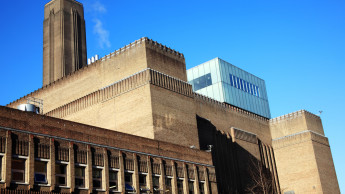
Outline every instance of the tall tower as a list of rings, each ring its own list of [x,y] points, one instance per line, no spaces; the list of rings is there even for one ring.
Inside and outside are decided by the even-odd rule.
[[[53,0],[45,5],[44,13],[43,32],[43,86],[51,83],[87,65],[85,24],[83,6],[81,3],[73,0]]]

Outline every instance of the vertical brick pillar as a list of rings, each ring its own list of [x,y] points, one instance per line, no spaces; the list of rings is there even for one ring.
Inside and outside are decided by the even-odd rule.
[[[194,173],[194,181],[195,179],[194,186],[194,190],[195,192],[193,193],[200,193],[199,187],[199,183],[198,170],[196,165],[194,163],[193,167]]]
[[[185,163],[181,164],[183,165],[184,182],[183,181],[184,192],[185,194],[189,194],[189,185],[188,178],[188,174],[187,170],[186,165]]]
[[[6,146],[5,150],[4,167],[4,173],[5,187],[10,187],[11,179],[11,170],[12,152],[12,140],[11,133],[12,132],[8,131],[6,133]]]
[[[70,188],[70,192],[73,192],[75,189],[75,172],[74,168],[75,164],[74,159],[74,153],[73,142],[70,142],[69,145],[69,163],[67,169],[68,172],[67,177],[67,186],[71,187]]]
[[[178,194],[177,183],[177,175],[176,166],[174,162],[172,161],[171,160],[172,170],[173,177],[172,182],[172,194]]]
[[[208,177],[209,177],[208,174],[208,170],[205,166],[204,168],[204,172],[205,180],[204,190],[205,188],[205,194],[210,194],[210,185]]]
[[[163,190],[159,193],[164,194],[166,192],[165,177],[165,173],[163,160],[160,158],[159,157],[160,168],[161,174],[159,182],[160,180],[160,189]]]
[[[152,170],[151,157],[149,156],[147,156],[147,167],[148,169],[147,182],[148,183],[147,186],[150,190],[150,193],[153,193],[153,178],[152,180],[153,174]]]
[[[133,186],[138,194],[139,192],[140,194],[139,178],[139,174],[138,163],[137,154],[133,154],[134,171],[133,175],[132,179],[133,177]]]
[[[54,139],[51,138],[50,141],[49,150],[50,148],[50,159],[47,165],[47,170],[48,184],[52,185],[51,186],[50,189],[51,191],[54,190],[55,186],[55,181],[56,183],[55,176],[55,148]]]
[[[108,194],[109,188],[109,161],[108,157],[107,150],[105,147],[103,150],[104,166],[104,168],[102,172],[102,189],[106,190]]]
[[[26,167],[27,171],[26,172],[26,180],[27,180],[29,185],[29,189],[33,188],[34,186],[34,164],[35,160],[34,149],[34,137],[33,135],[29,135],[29,144],[28,157]]]
[[[123,154],[120,150],[119,155],[119,164],[120,172],[119,170],[120,177],[118,181],[119,190],[118,188],[118,190],[123,194],[125,193],[125,180],[124,175],[125,177],[124,173],[125,167],[124,161]]]
[[[85,188],[88,188],[89,189],[89,193],[91,193],[93,189],[92,172],[92,156],[91,149],[90,145],[87,145],[87,165],[85,171],[86,171],[85,174]]]

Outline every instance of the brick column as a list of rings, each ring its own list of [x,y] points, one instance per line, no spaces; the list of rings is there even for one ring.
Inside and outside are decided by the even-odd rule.
[[[194,185],[194,189],[195,193],[198,193],[196,194],[200,193],[199,187],[199,183],[198,170],[195,164],[193,165],[194,175],[194,181],[195,179]]]
[[[69,163],[67,169],[68,172],[67,177],[67,186],[71,187],[70,188],[70,192],[73,192],[75,189],[75,172],[74,168],[75,164],[74,159],[74,153],[73,142],[70,142],[69,145]]]
[[[185,194],[189,194],[189,185],[188,178],[188,174],[187,170],[186,165],[185,163],[181,164],[183,165],[184,182],[183,181],[184,192]]]
[[[90,145],[87,145],[87,165],[85,171],[86,171],[85,174],[85,188],[88,188],[89,189],[89,193],[91,193],[93,189],[92,172],[92,156],[91,149]]]
[[[149,156],[147,156],[147,167],[148,169],[147,182],[148,183],[147,186],[150,190],[150,193],[153,193],[153,180],[152,178],[153,174],[152,170],[151,157]]]
[[[205,188],[205,194],[210,194],[210,186],[208,176],[208,170],[205,166],[204,168],[204,172],[205,180],[204,190]]]
[[[106,190],[106,193],[109,193],[109,162],[108,164],[109,160],[108,157],[107,150],[105,147],[103,150],[104,166],[104,168],[102,174],[102,189]]]
[[[12,132],[8,131],[6,133],[6,141],[5,156],[4,160],[3,160],[5,164],[4,165],[4,173],[5,187],[10,187],[11,179],[11,170],[12,152],[12,140],[11,133]]]
[[[163,190],[159,193],[164,194],[166,190],[165,180],[165,177],[164,164],[162,159],[160,158],[159,157],[160,169],[161,173],[160,180],[160,189]]]
[[[119,164],[120,172],[119,170],[120,177],[118,181],[119,190],[118,188],[118,190],[123,194],[125,193],[125,180],[124,175],[125,177],[124,172],[125,169],[124,164],[125,166],[124,161],[123,154],[120,150],[119,155]]]
[[[55,186],[55,181],[56,183],[55,176],[55,148],[54,139],[50,139],[50,143],[49,147],[50,151],[50,159],[47,165],[47,170],[48,184],[52,185],[51,186],[50,189],[51,191],[54,190]]]
[[[171,160],[172,170],[173,177],[172,182],[172,194],[178,194],[177,183],[177,175],[175,163],[172,161]]]
[[[137,154],[133,154],[134,171],[133,175],[132,179],[133,177],[133,187],[135,188],[136,192],[136,193],[140,193],[139,179],[139,175],[138,171],[139,173],[138,165]]]
[[[27,171],[26,172],[26,180],[28,180],[29,188],[30,189],[34,187],[34,164],[35,160],[34,149],[34,137],[33,135],[29,135],[29,144],[28,157],[26,167]]]

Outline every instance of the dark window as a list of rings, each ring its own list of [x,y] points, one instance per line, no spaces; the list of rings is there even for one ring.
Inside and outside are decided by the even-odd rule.
[[[194,194],[194,181],[188,181],[189,193],[190,194]]]
[[[132,175],[134,174],[127,172],[125,172],[125,189],[126,193],[130,193],[135,192],[135,189],[133,187],[133,182]]]
[[[237,79],[237,88],[240,89],[241,89],[241,87],[240,78],[236,77]]]
[[[117,191],[118,189],[118,172],[116,171],[110,171],[109,174],[109,188],[112,190]]]
[[[172,178],[165,177],[167,178],[165,178],[166,192],[167,194],[171,194],[172,192]]]
[[[56,184],[59,186],[67,186],[67,182],[66,177],[67,179],[67,172],[66,168],[67,170],[67,165],[65,164],[57,164],[56,163],[55,168]]]
[[[247,89],[247,82],[243,80],[243,88],[245,89],[242,89],[246,92],[248,92]]]
[[[233,75],[230,74],[230,85],[233,86],[234,86],[233,81]]]
[[[141,191],[143,191],[147,189],[147,181],[146,180],[147,176],[144,174],[139,174],[139,186]]]
[[[160,187],[159,182],[159,176],[154,176],[152,177],[153,187],[154,193],[158,193],[156,194],[160,193],[159,190]]]
[[[19,182],[25,182],[25,159],[13,158],[12,161],[12,181]]]
[[[81,188],[85,187],[85,167],[76,166],[75,169],[75,186],[77,187],[81,187]]]
[[[102,187],[102,169],[94,168],[93,169],[92,173],[93,183],[93,188],[96,189],[101,189]]]
[[[42,161],[35,161],[34,164],[34,179],[35,183],[43,184],[47,184],[47,178],[46,180],[47,172],[47,163]]]
[[[205,193],[204,190],[204,183],[203,182],[199,182],[199,188],[200,194],[204,194]]]
[[[183,180],[177,180],[177,184],[178,194],[183,194],[184,193],[183,188]]]
[[[0,156],[0,180],[2,180],[2,158],[4,157]],[[1,141],[1,137],[0,139]]]
[[[191,83],[194,89],[194,91],[196,91],[206,87],[212,85],[212,82],[211,73],[209,73],[207,74],[202,76],[191,81]]]

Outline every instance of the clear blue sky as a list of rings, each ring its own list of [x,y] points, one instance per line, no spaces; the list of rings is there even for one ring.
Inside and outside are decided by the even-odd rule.
[[[345,145],[344,141],[345,135],[344,115],[345,105],[345,0],[300,0],[278,1],[257,0],[197,1],[192,0],[186,1],[148,0],[144,1],[134,0],[121,1],[117,0],[84,0],[86,25],[88,57],[98,53],[101,57],[127,44],[145,36],[185,54],[187,69],[216,57],[217,56],[265,80],[267,87],[272,116],[275,117],[302,109],[318,114],[319,110],[324,111],[321,115],[326,135],[329,139],[340,187],[345,193]],[[42,81],[42,26],[44,5],[49,0],[31,1],[1,1],[2,12],[0,12],[1,24],[0,37],[1,71],[0,82],[1,86],[0,105],[4,105],[41,87]]]

